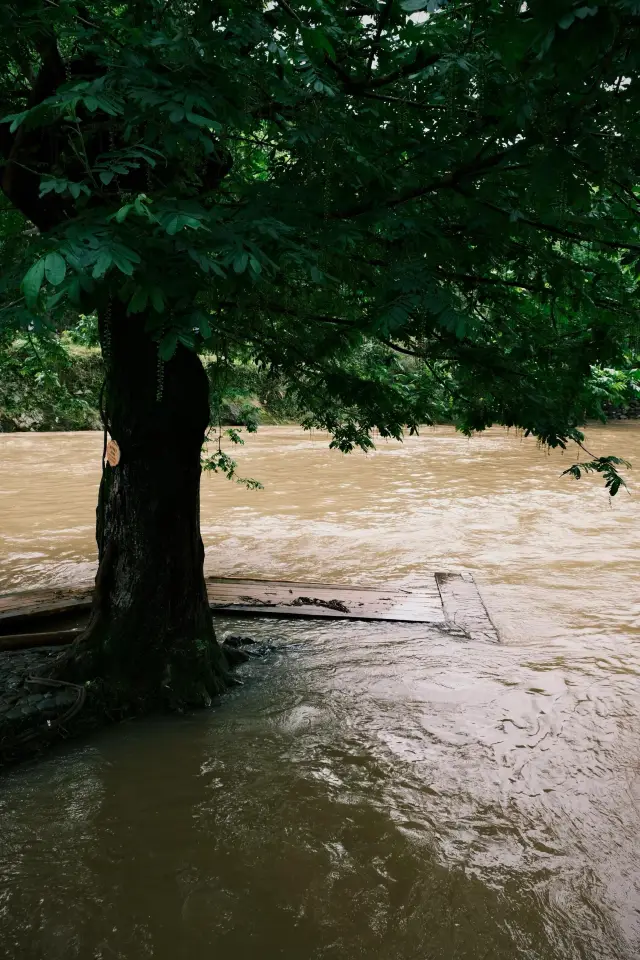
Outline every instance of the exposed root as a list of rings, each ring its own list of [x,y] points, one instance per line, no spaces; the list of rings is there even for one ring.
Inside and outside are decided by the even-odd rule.
[[[61,689],[72,689],[76,691],[76,700],[61,716],[38,724],[33,728],[11,737],[3,739],[0,746],[3,757],[20,756],[25,749],[31,745],[45,742],[60,734],[64,735],[68,724],[82,709],[86,700],[86,689],[80,685],[64,681],[40,677],[32,674],[24,680],[24,686],[46,686]]]

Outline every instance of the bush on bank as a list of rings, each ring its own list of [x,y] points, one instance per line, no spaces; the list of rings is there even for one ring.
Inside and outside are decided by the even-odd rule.
[[[101,429],[99,402],[104,373],[94,320],[81,316],[74,325],[53,338],[22,335],[0,343],[0,432],[33,431],[68,431]],[[203,360],[210,383],[211,421],[214,426],[270,425],[301,422],[306,414],[298,402],[286,389],[283,380],[275,373],[251,363],[219,363],[215,357],[204,355]],[[589,415],[611,420],[640,417],[640,359],[636,353],[629,353],[625,369],[594,368],[591,382],[592,394]],[[453,423],[444,395],[439,405],[441,423]]]

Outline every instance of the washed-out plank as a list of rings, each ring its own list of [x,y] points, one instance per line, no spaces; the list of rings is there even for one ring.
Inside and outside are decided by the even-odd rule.
[[[438,587],[446,620],[452,626],[459,628],[471,638],[494,642],[500,642],[499,634],[489,615],[471,574],[444,573],[440,572],[435,574],[435,581]]]
[[[457,627],[469,636],[495,642],[499,639],[471,575],[440,573],[423,577],[415,589],[395,585],[369,586],[230,578],[207,577],[208,600],[214,613],[220,615],[263,616],[294,618],[343,619],[449,625]],[[0,634],[13,642],[15,634],[28,631],[32,635],[61,630],[60,617],[85,617],[91,606],[91,586],[85,585],[78,588],[51,588],[0,595]]]
[[[6,632],[6,627],[10,624],[16,626],[23,622],[70,613],[82,613],[89,610],[91,605],[91,587],[60,590],[50,589],[23,591],[0,596],[0,632]]]
[[[70,645],[83,631],[79,629],[71,629],[53,630],[49,629],[36,633],[21,633],[4,635],[0,633],[0,652],[36,648]]]
[[[220,613],[288,617],[305,617],[433,623],[444,623],[444,616],[437,586],[433,580],[433,587],[422,588],[418,591],[395,587],[358,587],[339,584],[301,583],[286,581],[267,581],[220,578],[208,578],[207,585],[212,610]]]

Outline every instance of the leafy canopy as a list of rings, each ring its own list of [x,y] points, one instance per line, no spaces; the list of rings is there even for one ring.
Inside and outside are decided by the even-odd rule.
[[[499,2],[492,0],[132,0],[118,3],[62,0],[14,0],[0,9],[2,189],[11,204],[39,229],[22,248],[22,268],[5,280],[3,320],[42,330],[61,310],[104,311],[110,297],[126,302],[131,324],[143,323],[167,363],[177,349],[208,349],[223,363],[245,357],[278,371],[314,424],[330,429],[339,448],[369,447],[372,427],[391,437],[431,420],[445,390],[455,422],[467,432],[496,423],[519,426],[554,446],[582,437],[577,428],[593,407],[592,366],[615,367],[636,333],[640,238],[638,234],[640,5],[636,0]]]

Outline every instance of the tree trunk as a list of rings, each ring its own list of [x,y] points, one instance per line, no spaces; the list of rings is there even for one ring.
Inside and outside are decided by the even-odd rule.
[[[208,380],[198,356],[181,346],[166,365],[158,365],[156,346],[144,329],[144,317],[126,316],[123,306],[115,302],[100,315],[101,336],[107,371],[105,409],[110,434],[122,452],[118,465],[104,467],[97,513],[99,560],[91,622],[70,663],[71,673],[84,679],[98,679],[109,701],[125,708],[181,707],[205,705],[226,686],[227,664],[214,634],[203,571],[204,552],[199,523],[200,454],[209,419]]]

